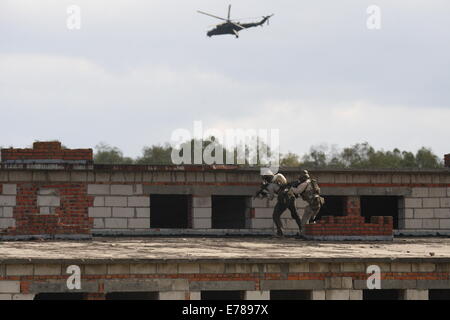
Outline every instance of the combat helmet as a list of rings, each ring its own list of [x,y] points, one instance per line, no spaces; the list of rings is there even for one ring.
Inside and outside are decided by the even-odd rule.
[[[273,179],[274,175],[272,171],[270,169],[266,168],[261,168],[261,174],[262,178],[265,182],[270,183]]]
[[[306,170],[302,170],[299,176],[298,180],[301,182],[303,182],[311,178],[310,177],[310,176],[308,171]]]

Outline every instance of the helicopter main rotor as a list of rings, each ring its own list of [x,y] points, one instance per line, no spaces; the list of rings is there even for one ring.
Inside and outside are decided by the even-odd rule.
[[[202,11],[197,11],[197,12],[211,17],[225,21],[228,23],[232,24],[237,27],[241,29],[245,29],[245,27],[244,27],[239,24],[234,22],[230,19],[231,11],[231,5],[229,5],[228,10],[228,14],[227,19],[210,14]]]

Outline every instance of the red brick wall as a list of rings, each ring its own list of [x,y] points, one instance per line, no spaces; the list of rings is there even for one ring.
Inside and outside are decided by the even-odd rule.
[[[262,280],[324,280],[331,278],[351,278],[352,281],[362,280],[366,282],[369,276],[367,273],[359,271],[332,271],[325,270],[321,272],[291,272],[287,273],[273,272],[233,273],[222,274],[210,273],[197,273],[181,274],[177,273],[163,274],[131,274],[127,273],[108,275],[104,274],[92,275],[83,275],[83,283],[96,283],[99,291],[84,295],[86,300],[100,300],[104,299],[104,286],[103,284],[105,280],[135,280],[154,279],[158,281],[165,279],[173,280],[178,279],[187,279],[189,283],[199,281],[227,281],[231,282],[236,281],[250,281],[254,282],[254,290],[260,290]],[[389,272],[382,272],[380,276],[381,280],[387,280],[410,281],[415,280],[436,280],[444,282],[450,280],[450,274],[447,269],[433,272],[429,271],[412,272],[406,271],[397,272],[393,271]],[[0,275],[0,281],[20,281],[20,293],[25,294],[30,293],[30,287],[33,282],[57,282],[59,281],[66,282],[68,275],[40,276],[4,276]],[[329,286],[326,290],[333,289]],[[443,266],[437,265],[441,269]],[[339,264],[336,268],[339,270]]]
[[[325,216],[316,224],[305,225],[305,235],[314,237],[315,236],[392,236],[393,232],[393,217],[389,216],[384,217],[382,216],[371,217],[370,223],[366,223],[364,217],[361,217],[360,210],[360,201],[359,197],[354,196],[350,196],[346,198],[345,209],[345,216],[339,217]]]
[[[10,148],[1,150],[2,156],[2,162],[18,160],[61,160],[70,161],[83,160],[89,163],[93,162],[93,149],[63,149],[60,142],[35,142],[32,149],[20,149]]]
[[[88,217],[88,207],[93,205],[93,197],[87,195],[87,188],[86,184],[67,184],[41,185],[29,183],[17,184],[16,206],[13,212],[17,227],[8,229],[7,235],[34,235],[77,234],[89,234],[93,223],[93,219]],[[54,212],[49,214],[40,214],[40,210],[37,204],[38,192],[40,188],[51,189],[55,190],[60,199],[60,206],[55,208]]]

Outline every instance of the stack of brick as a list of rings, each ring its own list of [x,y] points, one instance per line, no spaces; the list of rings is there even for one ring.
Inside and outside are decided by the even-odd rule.
[[[2,158],[2,163],[72,163],[91,164],[93,161],[93,149],[67,149],[63,148],[60,142],[56,141],[54,142],[35,142],[32,149],[18,149],[10,148],[1,150]]]
[[[360,215],[360,199],[356,196],[350,196],[346,198],[345,216],[326,216],[317,223],[306,225],[304,232],[306,238],[314,240],[393,240],[393,217],[389,216],[372,216],[369,223],[365,223],[365,218]]]

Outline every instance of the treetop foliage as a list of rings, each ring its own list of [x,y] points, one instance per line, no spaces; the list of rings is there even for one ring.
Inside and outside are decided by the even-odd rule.
[[[301,156],[291,152],[281,155],[280,164],[285,167],[301,167],[314,169],[325,168],[333,168],[338,169],[342,168],[355,169],[434,169],[443,167],[443,162],[438,156],[434,154],[430,148],[422,147],[417,152],[403,151],[397,148],[390,150],[376,150],[368,142],[362,142],[340,150],[335,146],[320,145],[311,147],[309,152]],[[94,157],[94,162],[98,164],[131,164],[154,165],[168,165],[172,164],[171,158],[172,148],[169,144],[147,146],[143,148],[141,156],[134,159],[124,156],[121,150],[116,147],[112,147],[105,143],[101,143],[96,146],[96,151]],[[212,142],[203,142],[203,149],[207,147],[210,143],[218,143],[212,139]],[[226,151],[224,147],[224,155]]]

